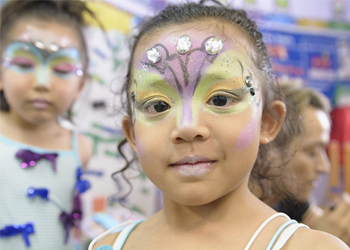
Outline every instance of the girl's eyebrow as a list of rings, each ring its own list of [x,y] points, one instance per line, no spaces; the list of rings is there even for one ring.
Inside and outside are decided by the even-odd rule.
[[[44,47],[42,48],[38,47],[36,43],[41,41],[28,40],[30,41],[18,40],[14,40],[10,42],[9,42],[7,46],[12,45],[10,44],[21,43],[26,45],[30,45],[35,47],[41,50],[48,50],[49,48],[43,44]],[[70,46],[62,47],[56,44],[52,43],[52,45],[56,46],[58,48],[55,50],[50,49],[49,51],[55,52],[61,50],[71,49],[75,49],[79,51],[79,49],[71,45]]]

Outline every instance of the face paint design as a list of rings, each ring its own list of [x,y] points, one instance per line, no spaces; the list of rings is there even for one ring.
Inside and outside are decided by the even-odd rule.
[[[9,44],[4,51],[3,60],[3,66],[8,68],[20,74],[25,74],[35,72],[38,84],[44,85],[48,83],[51,73],[62,79],[68,79],[74,77],[83,75],[82,67],[79,52],[78,50],[72,47],[64,48],[51,44],[49,48],[39,41],[33,42],[26,42],[16,41]]]
[[[179,54],[175,45],[170,42],[166,43],[157,43],[151,48],[157,48],[162,55],[158,63],[150,63],[145,53],[143,55],[133,71],[134,79],[134,83],[130,89],[135,95],[136,99],[134,109],[135,118],[148,125],[154,125],[168,117],[177,116],[177,125],[182,127],[187,126],[191,126],[198,120],[198,116],[201,111],[217,115],[230,115],[239,113],[253,105],[258,108],[260,101],[259,86],[252,81],[246,84],[246,75],[252,79],[252,75],[245,65],[238,59],[237,52],[233,50],[229,45],[224,45],[221,51],[217,54],[208,54],[206,50],[206,44],[208,40],[213,38],[213,35],[203,40],[192,39],[192,48],[185,54]],[[251,89],[255,89],[254,96],[251,92]],[[196,47],[196,43],[201,45]],[[252,111],[257,112],[257,108]]]

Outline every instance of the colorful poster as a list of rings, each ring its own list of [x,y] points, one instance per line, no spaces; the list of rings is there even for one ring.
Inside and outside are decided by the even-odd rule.
[[[339,37],[335,36],[327,35],[285,32],[265,29],[261,29],[270,56],[274,71],[280,81],[293,81],[297,84],[301,84],[305,86],[315,88],[322,92],[333,100],[336,83],[340,80],[338,76],[338,43]]]

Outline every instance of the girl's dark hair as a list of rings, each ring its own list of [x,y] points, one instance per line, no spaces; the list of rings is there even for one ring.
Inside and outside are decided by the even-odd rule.
[[[0,31],[0,38],[1,52],[2,52],[6,43],[6,36],[9,31],[17,21],[27,18],[31,18],[39,20],[50,21],[66,24],[68,26],[76,30],[82,45],[83,53],[83,72],[86,73],[89,60],[88,56],[86,43],[83,34],[83,28],[87,26],[84,16],[86,12],[102,26],[101,24],[94,14],[86,5],[83,1],[67,0],[62,1],[60,0],[16,0],[8,3],[1,8]],[[10,108],[5,98],[3,91],[0,91],[0,110],[8,112]],[[67,114],[69,119],[71,119],[71,109],[69,109]]]
[[[161,12],[158,15],[143,23],[138,34],[135,38],[131,53],[126,80],[122,89],[123,96],[123,107],[129,116],[132,117],[130,105],[130,98],[128,95],[128,90],[131,83],[131,72],[133,63],[132,61],[135,50],[141,39],[153,33],[169,26],[191,23],[209,20],[228,24],[242,32],[248,43],[252,49],[248,50],[251,55],[251,59],[255,68],[255,72],[258,77],[262,87],[263,109],[264,114],[269,113],[273,118],[279,119],[277,115],[270,109],[269,104],[275,100],[281,100],[285,103],[288,110],[286,120],[283,124],[281,131],[277,139],[267,144],[261,144],[259,149],[258,156],[251,174],[251,178],[256,180],[260,183],[265,195],[271,193],[273,188],[273,193],[285,193],[284,187],[276,181],[276,183],[273,182],[277,174],[270,173],[274,163],[269,160],[268,152],[273,148],[284,149],[299,130],[299,120],[295,118],[291,108],[281,93],[275,79],[262,35],[259,31],[256,23],[247,17],[247,13],[243,10],[238,10],[221,5],[209,6],[203,4],[203,0],[199,4],[191,3],[175,5],[169,5]],[[129,160],[125,156],[126,164],[124,168],[115,174],[122,172],[128,168],[130,164],[135,159]],[[268,179],[273,181],[269,188],[260,181]],[[122,147],[126,143],[126,139],[120,143],[118,148],[121,153]]]

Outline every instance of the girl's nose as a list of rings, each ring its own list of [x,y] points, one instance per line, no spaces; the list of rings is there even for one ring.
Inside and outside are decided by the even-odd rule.
[[[187,142],[191,142],[197,140],[203,141],[208,139],[210,136],[210,132],[207,126],[201,125],[196,125],[198,126],[192,125],[186,125],[188,126],[183,126],[177,127],[172,131],[170,136],[173,143],[178,144],[176,143]]]
[[[318,159],[316,164],[317,170],[320,173],[329,173],[331,169],[331,167],[329,159],[325,150],[321,150],[321,152],[319,154]]]
[[[42,87],[47,88],[50,86],[50,72],[51,74],[49,67],[47,65],[43,65],[37,69],[36,74],[36,84]]]

